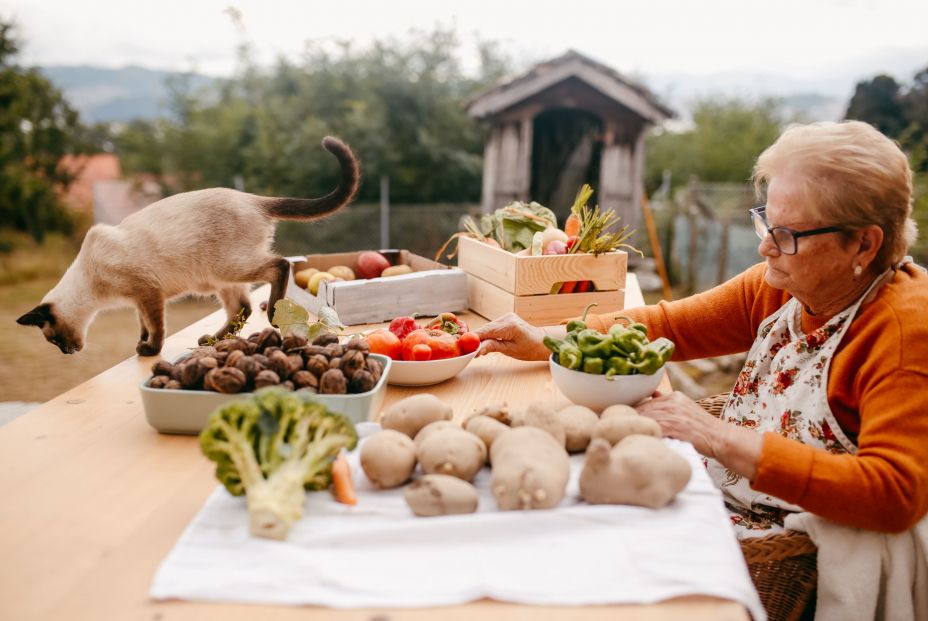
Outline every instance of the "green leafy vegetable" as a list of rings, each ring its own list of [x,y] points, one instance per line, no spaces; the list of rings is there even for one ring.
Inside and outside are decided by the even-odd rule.
[[[483,215],[480,220],[479,227],[474,225],[472,221],[465,219],[465,228],[476,233],[478,238],[490,238],[496,240],[504,250],[515,253],[522,250],[531,248],[534,234],[550,227],[557,227],[556,216],[551,210],[536,202],[526,203],[515,201],[489,214]]]
[[[279,388],[268,388],[257,391],[250,399],[241,399],[228,403],[213,412],[199,437],[202,453],[216,463],[216,478],[235,496],[246,495],[252,535],[285,540],[291,526],[302,516],[306,490],[319,490],[328,488],[331,482],[331,464],[342,449],[351,450],[356,446],[358,437],[353,424],[343,415],[329,411],[325,406]]]

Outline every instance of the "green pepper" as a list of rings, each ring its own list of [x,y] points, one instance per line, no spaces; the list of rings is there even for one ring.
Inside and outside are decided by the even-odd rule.
[[[591,308],[598,304],[594,302],[589,304],[584,310],[582,317],[579,320],[575,319],[568,322],[566,328],[568,333],[575,333],[587,329],[586,318]]]
[[[626,322],[625,328],[635,330],[641,333],[647,338],[648,330],[647,326],[639,322],[635,321],[629,317],[624,315],[618,315],[613,318],[617,321],[621,319]]]
[[[638,352],[643,346],[647,344],[647,338],[640,331],[628,328],[619,324],[610,327],[609,332],[613,339],[613,352],[620,355],[630,356]]]
[[[586,329],[581,331],[577,335],[577,343],[584,356],[606,358],[610,356],[612,352],[612,335],[604,334],[592,329]]]
[[[580,368],[583,360],[583,355],[580,350],[575,344],[568,342],[563,342],[558,352],[558,361],[560,365],[566,368],[575,370]]]
[[[602,374],[604,370],[604,362],[602,358],[598,357],[584,357],[582,368],[583,372],[593,374]]]
[[[614,356],[606,360],[605,374],[606,376],[619,375],[630,375],[636,372],[627,358],[620,356]]]
[[[674,344],[668,339],[662,337],[650,343],[641,349],[639,359],[631,363],[640,373],[650,375],[659,370],[672,355],[674,348]]]
[[[548,349],[554,353],[559,353],[560,348],[563,342],[562,340],[553,337],[549,335],[543,336],[543,343]]]

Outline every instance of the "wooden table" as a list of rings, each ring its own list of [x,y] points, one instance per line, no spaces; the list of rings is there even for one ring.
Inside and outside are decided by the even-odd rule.
[[[137,385],[148,375],[153,359],[133,357],[54,399],[0,429],[0,619],[123,620],[253,619],[410,620],[531,619],[535,620],[666,619],[747,620],[748,614],[739,603],[707,597],[687,597],[647,606],[534,607],[484,600],[467,605],[417,610],[333,610],[321,608],[245,606],[153,601],[146,596],[154,573],[215,486],[212,463],[201,456],[195,437],[160,435],[146,424]],[[545,363],[523,363],[496,354],[475,359],[458,378],[428,389],[453,405],[460,415],[479,404],[508,399],[511,403],[548,398],[567,404],[550,381]],[[162,355],[170,360],[195,343],[198,336],[216,329],[223,320],[221,310],[168,338]],[[422,389],[389,387],[385,406]],[[267,325],[263,313],[256,313],[244,330],[246,335]],[[643,303],[635,279],[629,281],[628,306]],[[267,286],[255,291],[255,302],[266,298]],[[484,322],[478,316],[464,314],[474,325]]]

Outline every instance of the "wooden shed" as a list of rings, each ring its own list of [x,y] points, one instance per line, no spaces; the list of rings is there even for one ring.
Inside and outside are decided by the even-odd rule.
[[[639,230],[644,169],[644,140],[648,128],[674,115],[673,111],[661,104],[648,88],[573,50],[561,56],[535,66],[526,73],[479,94],[468,103],[468,113],[491,124],[490,136],[485,148],[482,195],[482,211],[490,212],[514,200],[534,200],[552,209],[562,223],[579,187],[587,182],[597,191],[592,200],[604,209],[614,209],[621,219],[620,223]]]

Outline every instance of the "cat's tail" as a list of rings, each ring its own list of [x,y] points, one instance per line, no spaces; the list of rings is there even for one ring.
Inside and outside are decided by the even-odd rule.
[[[323,147],[334,155],[338,159],[341,166],[341,177],[338,185],[331,193],[319,198],[282,198],[266,197],[262,199],[261,204],[273,218],[289,220],[311,220],[331,214],[348,204],[356,195],[360,181],[360,164],[349,147],[339,139],[331,136],[326,136],[322,142]]]

